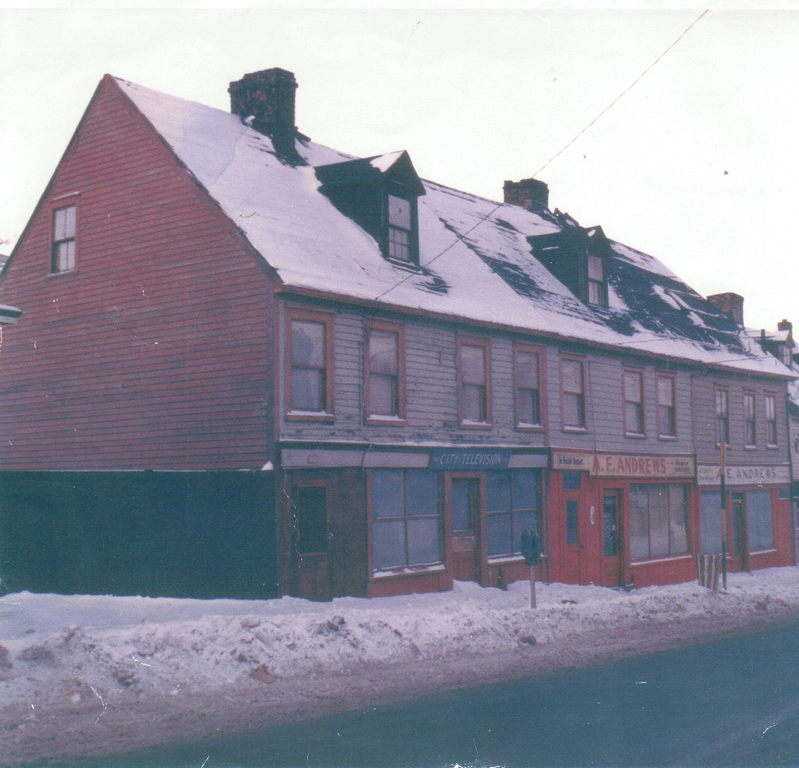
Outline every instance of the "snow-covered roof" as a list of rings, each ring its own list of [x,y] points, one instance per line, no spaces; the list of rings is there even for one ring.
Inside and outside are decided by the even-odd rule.
[[[585,305],[534,256],[530,238],[560,232],[569,218],[545,210],[535,213],[423,180],[425,193],[418,201],[420,270],[386,261],[375,239],[337,209],[323,192],[315,168],[355,159],[300,137],[295,145],[302,162],[293,164],[275,154],[271,141],[235,115],[117,79],[117,83],[192,174],[274,270],[287,289],[335,296],[347,301],[367,302],[393,309],[419,312],[648,354],[775,375],[790,375],[786,369],[748,336],[653,257],[611,241],[607,269],[609,304],[607,309]],[[367,159],[369,167],[382,174],[397,163],[403,152]]]

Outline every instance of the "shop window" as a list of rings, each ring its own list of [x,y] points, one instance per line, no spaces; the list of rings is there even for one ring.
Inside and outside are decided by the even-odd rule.
[[[643,375],[640,371],[623,371],[624,410],[624,426],[625,434],[629,436],[640,437],[644,436]]]
[[[521,468],[520,470],[486,472],[487,546],[488,556],[514,555],[520,553],[522,532],[526,529],[532,532],[538,532],[539,493],[539,471]]]
[[[469,340],[459,339],[459,392],[461,425],[469,427],[489,427],[491,420],[490,361],[490,343],[486,340]]]
[[[630,556],[632,560],[688,553],[688,546],[686,492],[684,485],[647,484],[631,484],[630,489]]]
[[[777,428],[776,405],[776,398],[772,395],[765,395],[766,430],[767,444],[768,447],[777,447]]]
[[[755,395],[752,393],[744,393],[743,400],[744,410],[745,446],[749,448],[756,447],[756,424]]]
[[[333,414],[333,378],[332,371],[333,361],[332,316],[303,310],[289,309],[287,316],[288,329],[287,350],[287,402],[288,408],[287,419],[310,419],[319,418],[331,421]]]
[[[522,429],[541,427],[540,353],[538,349],[525,346],[518,345],[514,348],[515,362],[516,415],[517,427]]]
[[[292,495],[295,528],[297,537],[297,550],[300,555],[321,554],[327,552],[328,533],[327,522],[327,505],[326,488],[322,486],[309,486],[307,487],[294,487]]]
[[[372,559],[372,566],[374,571],[411,566],[433,565],[441,562],[441,511],[438,475],[425,470],[375,469],[371,471]]]
[[[582,360],[570,358],[562,358],[561,363],[562,397],[562,422],[565,430],[584,430],[586,425],[584,376],[584,364]]]
[[[657,380],[658,414],[658,435],[662,438],[672,438],[676,437],[676,412],[675,389],[675,379],[669,376],[658,376]]]
[[[729,445],[729,413],[728,390],[716,387],[715,392],[716,437],[717,446],[723,444]]]
[[[367,329],[366,380],[367,419],[372,422],[393,420],[399,423],[405,418],[405,400],[404,330],[402,326],[375,321],[369,321]]]
[[[51,257],[51,273],[60,273],[74,270],[76,265],[76,213],[77,209],[75,205],[71,205],[53,210],[53,233]]]
[[[722,541],[721,532],[721,494],[717,491],[706,491],[701,493],[700,501],[701,533],[701,552],[708,554],[720,554]]]
[[[771,497],[771,491],[749,491],[747,495],[746,504],[747,508],[749,547],[751,552],[773,548],[773,531]]]

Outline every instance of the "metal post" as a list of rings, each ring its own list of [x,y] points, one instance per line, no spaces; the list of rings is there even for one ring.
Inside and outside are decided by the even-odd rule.
[[[727,591],[727,540],[728,536],[727,527],[726,479],[726,463],[725,444],[722,437],[720,448],[720,464],[721,508],[721,532],[722,540],[721,544],[722,554],[722,579],[723,589]]]
[[[531,596],[531,608],[536,608],[536,597],[535,580],[534,567],[532,564],[530,567],[530,574]]]

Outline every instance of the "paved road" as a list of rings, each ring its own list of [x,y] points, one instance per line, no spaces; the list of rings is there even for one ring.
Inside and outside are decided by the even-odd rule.
[[[108,761],[80,765],[102,766],[191,766],[195,768],[293,766],[474,766],[723,766],[799,765],[799,624],[699,646],[552,676],[447,694],[397,706],[333,717],[300,726],[250,734]]]

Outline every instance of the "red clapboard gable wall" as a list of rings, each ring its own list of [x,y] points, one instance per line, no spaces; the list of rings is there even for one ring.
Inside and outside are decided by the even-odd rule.
[[[274,278],[243,236],[186,171],[109,75],[101,82],[72,141],[6,269],[0,289],[1,300],[25,308],[21,322],[5,334],[0,357],[0,470],[118,469],[260,469],[268,459],[272,425],[272,327]],[[78,211],[76,271],[50,275],[52,210],[75,202]]]

